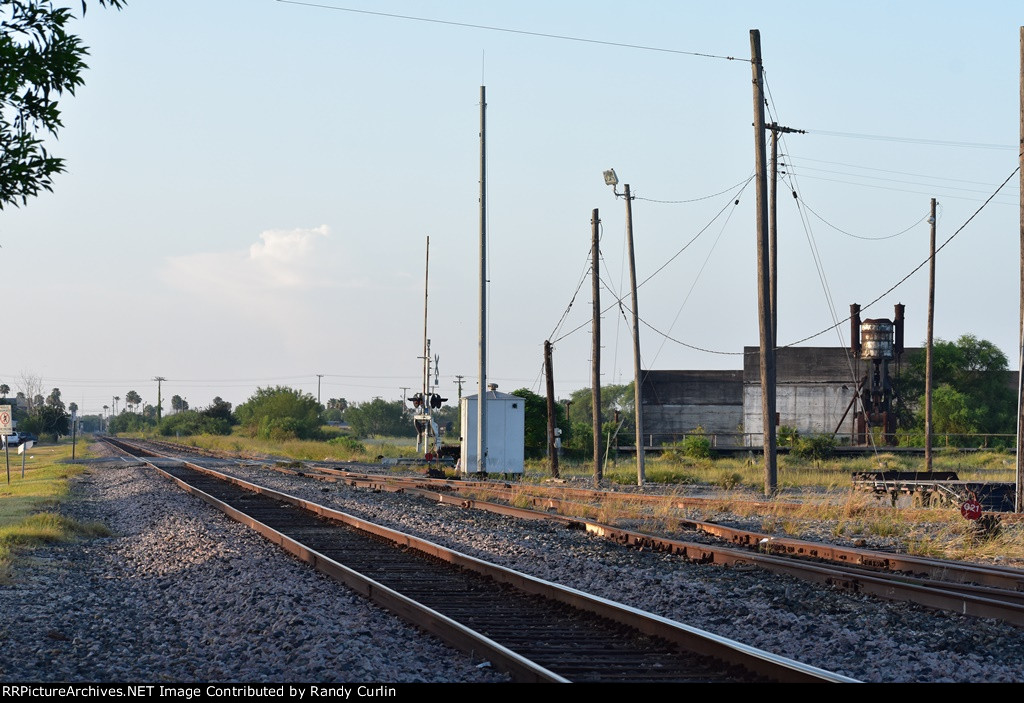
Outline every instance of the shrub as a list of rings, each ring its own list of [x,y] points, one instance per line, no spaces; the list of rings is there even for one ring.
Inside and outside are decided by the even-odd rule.
[[[190,410],[179,412],[165,417],[160,421],[159,432],[162,436],[186,436],[200,434],[223,435],[231,435],[231,423],[225,419],[207,417],[196,411]]]
[[[793,453],[799,457],[819,461],[830,458],[834,456],[837,443],[834,436],[827,434],[821,434],[808,437],[802,437],[798,438],[793,448]]]
[[[680,443],[682,452],[686,457],[691,458],[702,459],[711,458],[713,454],[711,446],[711,440],[707,436],[703,427],[699,426],[693,432],[685,437]]]
[[[365,446],[355,438],[347,435],[341,435],[328,441],[328,444],[340,447],[353,452],[364,453],[366,450]]]
[[[799,438],[798,430],[790,426],[783,425],[778,429],[777,437],[778,445],[781,446],[794,447]]]
[[[732,473],[730,474],[726,474],[722,476],[716,481],[716,485],[727,490],[732,490],[742,485],[743,477],[740,473]]]
[[[318,438],[320,431],[320,407],[315,398],[308,394],[290,388],[278,386],[274,388],[259,388],[255,394],[236,408],[236,416],[246,432],[251,436],[278,441],[291,438],[306,439]]]

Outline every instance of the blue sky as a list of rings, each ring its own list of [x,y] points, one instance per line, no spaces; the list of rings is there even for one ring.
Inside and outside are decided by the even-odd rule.
[[[92,50],[83,88],[63,102],[65,127],[51,149],[69,163],[52,192],[0,214],[0,243],[6,293],[25,322],[7,327],[0,379],[16,388],[27,373],[92,413],[133,389],[153,404],[159,374],[165,390],[200,408],[217,395],[237,405],[259,386],[290,385],[321,396],[395,399],[420,382],[425,242],[430,237],[429,337],[440,360],[441,392],[454,400],[460,373],[467,393],[476,392],[477,352],[479,90],[488,86],[489,378],[507,391],[526,386],[540,393],[543,340],[553,338],[558,396],[589,385],[590,285],[587,274],[591,210],[600,208],[604,308],[629,289],[624,247],[625,211],[600,176],[610,166],[632,187],[637,266],[640,288],[643,366],[660,369],[741,368],[741,347],[758,344],[753,183],[754,151],[749,32],[760,30],[772,119],[801,130],[781,143],[779,341],[785,345],[821,331],[881,295],[865,317],[891,317],[894,303],[907,305],[907,344],[923,343],[927,308],[927,266],[884,297],[883,293],[927,258],[929,198],[939,199],[939,243],[963,226],[1017,166],[1020,5],[1013,2],[791,3],[719,2],[555,2],[475,3],[448,1],[298,4],[269,0],[137,1],[120,13],[93,6],[75,28]],[[1016,365],[1019,259],[1017,176],[940,253],[937,260],[936,337],[950,340],[968,332],[996,343]],[[626,383],[633,376],[628,324],[614,307],[604,315],[602,365],[606,383]],[[847,344],[847,326],[804,343],[818,347]],[[485,26],[651,48],[641,49],[441,23]],[[334,9],[340,7],[436,20],[429,22]],[[563,325],[555,329],[582,281]]]

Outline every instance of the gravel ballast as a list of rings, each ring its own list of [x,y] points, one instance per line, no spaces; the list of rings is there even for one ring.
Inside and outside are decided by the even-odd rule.
[[[77,497],[61,509],[76,519],[105,521],[116,536],[39,550],[14,584],[1,587],[7,607],[0,617],[7,648],[0,670],[7,681],[290,681],[461,682],[506,681],[504,676],[390,616],[144,468],[112,463],[94,466],[75,484]],[[641,608],[790,658],[868,682],[1024,682],[1024,631],[1005,624],[845,593],[752,568],[692,564],[670,555],[625,548],[545,522],[529,522],[453,507],[399,494],[377,493],[246,466],[220,466],[216,469],[398,529],[483,559]]]
[[[508,678],[407,624],[288,555],[247,528],[227,518],[148,469],[123,464],[93,465],[86,475],[75,480],[76,499],[63,504],[61,511],[78,520],[104,522],[116,536],[37,549],[27,563],[18,564],[14,583],[0,587],[4,604],[0,616],[4,653],[0,660],[0,676],[7,682],[471,682],[504,681]]]

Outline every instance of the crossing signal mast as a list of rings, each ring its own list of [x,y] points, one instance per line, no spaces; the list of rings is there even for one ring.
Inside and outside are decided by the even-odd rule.
[[[413,420],[417,433],[417,453],[421,453],[428,460],[438,457],[441,447],[441,439],[437,424],[433,418],[433,412],[440,409],[448,399],[440,396],[436,391],[439,380],[439,356],[435,355],[432,360],[430,353],[430,341],[427,330],[427,320],[429,281],[429,237],[427,237],[426,252],[424,307],[424,339],[423,354],[420,358],[423,362],[422,389],[406,399],[413,403],[414,416]],[[433,383],[431,377],[433,371]]]

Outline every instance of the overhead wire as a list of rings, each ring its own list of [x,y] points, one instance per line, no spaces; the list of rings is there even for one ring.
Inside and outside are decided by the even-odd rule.
[[[826,164],[868,171],[872,171],[899,175],[912,176],[918,178],[946,181],[991,187],[998,185],[997,183],[983,182],[971,180],[951,178],[944,176],[939,176],[872,167],[842,162],[837,162],[820,159],[816,159],[804,156],[796,156],[797,165],[805,161],[809,162]],[[788,157],[793,160],[793,155],[789,154]],[[990,191],[985,190],[986,193]]]
[[[892,239],[900,236],[909,232],[919,225],[929,217],[930,213],[927,212],[910,226],[893,234],[876,237],[870,237],[854,234],[838,227],[827,220],[809,206],[802,196],[799,199],[802,207],[812,214],[827,226],[842,234],[859,240],[870,241],[882,241]]]
[[[911,137],[903,137],[832,131],[820,130],[805,130],[807,134],[823,136],[851,138],[880,141],[885,141],[962,148],[971,148],[1001,150],[1016,150],[1018,145],[967,142],[957,141],[949,141]]]
[[[737,59],[737,57],[699,52],[586,38],[493,26],[390,13],[294,0],[277,0],[278,3],[300,6],[396,19],[514,34],[550,39],[665,53],[721,60],[749,62],[749,59]]]
[[[700,268],[694,278],[675,315],[669,328],[670,333],[677,322],[682,311],[691,296],[720,240],[731,218],[731,215],[736,211],[735,204],[739,204],[737,199],[721,227]],[[660,355],[664,347],[665,339],[651,361],[652,365]]]
[[[747,183],[752,180],[755,174],[752,174],[745,179],[718,192],[712,194],[684,200],[664,200],[641,197],[637,195],[632,195],[633,199],[661,204],[684,204],[702,201],[718,197],[739,187]]]
[[[945,247],[976,218],[1002,189],[1020,170],[1019,165],[975,212],[934,251],[936,255]],[[923,261],[884,292],[868,303],[861,307],[861,311],[865,311],[895,290],[930,261],[931,255]],[[806,337],[797,340],[784,346],[794,346],[808,341],[828,332],[849,320],[850,315],[836,324]]]
[[[742,193],[742,189],[730,198],[729,202],[722,208],[678,251],[651,274],[637,284],[638,289],[644,285],[666,268],[671,262],[685,251],[705,232],[713,225],[731,205],[735,207],[738,202],[739,195]],[[586,327],[591,321],[586,321],[555,339],[549,339],[553,344],[565,338]],[[601,311],[601,315],[607,312],[621,301],[617,300],[613,304]],[[743,190],[754,179],[752,177],[743,184]]]

